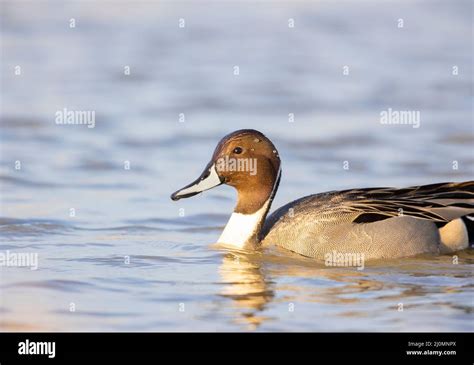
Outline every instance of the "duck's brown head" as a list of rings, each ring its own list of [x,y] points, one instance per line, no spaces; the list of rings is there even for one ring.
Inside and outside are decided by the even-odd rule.
[[[279,178],[280,168],[280,160],[277,150],[271,141],[260,132],[252,129],[245,129],[236,131],[224,137],[218,144],[210,161],[201,175],[197,180],[172,194],[170,199],[175,200],[189,197],[222,184],[233,186],[238,191],[238,202],[234,212],[246,214],[252,214],[264,205],[267,200],[271,198]]]

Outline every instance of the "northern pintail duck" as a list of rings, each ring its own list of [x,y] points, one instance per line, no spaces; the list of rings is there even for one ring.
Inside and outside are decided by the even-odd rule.
[[[286,204],[266,218],[280,181],[281,173],[280,157],[273,143],[261,133],[255,130],[246,129],[236,131],[226,136],[218,143],[211,160],[197,180],[172,194],[171,199],[176,200],[189,197],[222,184],[226,184],[236,188],[238,195],[237,204],[218,241],[219,244],[245,250],[252,250],[273,245],[279,246],[304,256],[323,260],[328,252],[362,253],[366,259],[393,258],[406,257],[424,253],[447,253],[467,248],[472,241],[473,227],[472,217],[467,216],[474,213],[474,181],[455,183],[442,183],[404,188],[367,188],[328,192],[307,196]]]

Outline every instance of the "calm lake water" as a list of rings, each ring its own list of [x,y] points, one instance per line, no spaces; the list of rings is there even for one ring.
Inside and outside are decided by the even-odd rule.
[[[1,43],[0,252],[38,254],[38,269],[0,266],[0,331],[473,331],[474,253],[470,249],[453,256],[423,257],[366,264],[365,270],[326,267],[321,263],[274,249],[262,254],[245,254],[212,248],[232,210],[236,194],[230,187],[220,187],[190,199],[172,203],[169,194],[198,177],[220,138],[233,130],[250,127],[262,131],[276,144],[282,158],[283,176],[273,209],[307,194],[354,187],[402,186],[474,179],[473,69],[472,1],[352,1],[276,2],[165,2],[143,1],[101,2],[1,1]],[[381,125],[380,113],[390,109],[420,112],[420,125]],[[56,111],[95,111],[95,127],[56,124]]]

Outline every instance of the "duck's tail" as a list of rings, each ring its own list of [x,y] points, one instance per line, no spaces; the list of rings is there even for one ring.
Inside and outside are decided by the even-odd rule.
[[[435,203],[439,207],[433,207],[432,211],[442,217],[444,221],[437,222],[439,229],[441,247],[441,251],[447,253],[453,252],[467,248],[474,243],[474,181],[466,181],[468,182],[439,184],[424,186],[420,187],[419,195],[414,192],[418,199]]]
[[[443,252],[451,252],[466,248],[474,243],[474,181],[467,181],[458,183],[451,182],[409,187],[401,189],[387,188],[376,188],[355,190],[350,192],[358,197],[351,202],[352,209],[359,210],[363,213],[356,218],[355,223],[384,219],[395,216],[401,212],[405,215],[434,222],[439,227],[440,239]],[[359,208],[362,204],[363,209]]]
[[[463,222],[465,225],[468,233],[469,243],[472,247],[474,244],[474,215],[468,215],[462,217]]]

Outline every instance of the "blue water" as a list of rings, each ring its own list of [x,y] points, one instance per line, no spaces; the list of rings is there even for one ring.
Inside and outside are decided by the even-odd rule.
[[[474,172],[472,1],[358,1],[297,2],[189,2],[125,1],[119,2],[1,1],[1,44],[0,251],[38,253],[38,270],[21,267],[0,267],[0,331],[202,331],[225,330],[298,331],[473,331],[473,251],[459,252],[456,265],[452,256],[424,257],[370,264],[362,272],[352,268],[329,268],[317,262],[275,250],[262,254],[239,254],[212,248],[234,206],[235,192],[223,186],[191,199],[172,202],[168,195],[199,176],[221,136],[240,128],[256,128],[273,140],[282,157],[283,177],[273,207],[312,193],[354,187],[415,185],[434,182],[473,180]],[[95,129],[82,125],[57,125],[54,114],[62,109],[95,111]],[[421,126],[380,124],[380,113],[387,109],[420,111]]]

